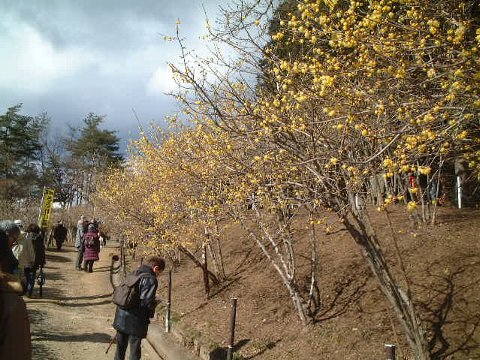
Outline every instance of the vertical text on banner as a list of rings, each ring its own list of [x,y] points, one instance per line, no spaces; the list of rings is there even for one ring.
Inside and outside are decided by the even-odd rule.
[[[50,220],[53,207],[54,197],[54,190],[52,189],[45,189],[44,191],[40,217],[39,225],[41,229],[45,229],[48,227]]]

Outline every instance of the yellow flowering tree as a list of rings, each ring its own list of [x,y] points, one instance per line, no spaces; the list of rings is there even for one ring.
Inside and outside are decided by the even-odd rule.
[[[131,144],[129,164],[124,171],[115,171],[105,178],[97,194],[97,202],[102,211],[115,225],[130,243],[142,243],[148,251],[171,254],[179,249],[198,266],[203,269],[203,264],[190,249],[204,239],[203,233],[204,219],[194,213],[196,199],[205,196],[199,184],[190,180],[177,150],[184,149],[188,135],[184,134],[177,135],[173,134],[167,135],[159,129],[155,129],[150,137],[145,135],[137,141]],[[206,269],[207,276],[217,283],[222,271],[217,271],[216,275]],[[216,257],[219,270],[223,267],[221,257]],[[207,211],[211,211],[211,206]]]
[[[172,66],[179,80],[189,89],[178,96],[186,107],[187,115],[201,115],[207,119],[204,126],[214,126],[241,139],[251,147],[263,146],[262,156],[268,155],[272,172],[265,176],[251,175],[256,182],[263,185],[270,175],[278,181],[277,186],[298,190],[309,196],[308,203],[334,210],[359,246],[404,329],[406,337],[417,359],[430,359],[434,349],[429,348],[425,330],[417,313],[414,295],[403,267],[395,274],[383,250],[366,208],[359,206],[358,198],[370,188],[371,177],[382,173],[386,179],[405,179],[406,175],[414,172],[427,176],[437,173],[444,163],[460,158],[468,161],[470,167],[477,172],[480,144],[478,119],[480,67],[478,49],[480,38],[478,6],[468,1],[425,1],[407,0],[331,1],[305,0],[299,2],[296,10],[280,19],[277,32],[268,38],[268,27],[261,18],[270,11],[272,2],[240,3],[240,8],[229,13],[222,29],[211,29],[210,38],[219,50],[227,45],[239,55],[231,60],[221,50],[213,53],[213,59],[188,63],[185,50],[183,67]],[[386,210],[404,195],[392,191],[379,209]],[[421,194],[419,200],[412,197],[406,209],[415,213]],[[295,168],[298,173],[291,182],[282,163],[287,163],[286,169]],[[253,73],[266,81],[259,84],[253,78]]]

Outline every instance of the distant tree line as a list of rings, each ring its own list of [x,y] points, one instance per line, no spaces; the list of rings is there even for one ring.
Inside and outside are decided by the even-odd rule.
[[[57,138],[51,138],[48,129],[51,120],[46,113],[34,116],[20,114],[23,106],[19,104],[9,108],[4,114],[0,115],[0,203],[25,203],[40,198],[44,187],[55,189],[55,201],[59,202],[64,208],[83,203],[88,202],[94,189],[95,178],[108,168],[121,166],[123,158],[119,151],[119,140],[114,131],[101,129],[105,116],[90,113],[84,118],[81,127],[70,126],[68,135]]]

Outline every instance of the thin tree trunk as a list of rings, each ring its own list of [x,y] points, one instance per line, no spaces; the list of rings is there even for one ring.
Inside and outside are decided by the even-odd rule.
[[[313,302],[315,307],[313,313],[317,312],[321,306],[320,296],[317,284],[316,275],[318,262],[317,253],[317,240],[315,224],[312,223],[311,249],[311,262],[310,271],[311,275],[310,284],[307,302],[307,308],[311,310],[312,302]]]
[[[214,246],[218,255],[220,276],[223,280],[226,279],[225,267],[224,266],[223,256],[221,244],[220,239],[220,233],[219,228],[218,221],[215,221],[214,243]]]
[[[186,248],[182,246],[177,247],[180,251],[180,252],[187,256],[197,267],[203,270],[204,267],[201,261],[199,261],[191,251]],[[215,274],[209,271],[207,271],[210,280],[212,280],[213,284],[218,285],[219,281]]]
[[[223,280],[224,278],[222,275],[220,270],[220,266],[217,254],[215,250],[215,247],[212,246],[212,241],[213,241],[211,233],[206,229],[205,228],[205,233],[207,238],[206,241],[207,249],[210,254],[210,255],[215,273],[220,280]]]
[[[306,326],[310,322],[306,312],[306,305],[298,290],[295,279],[291,278],[283,256],[279,250],[278,245],[267,231],[261,222],[257,219],[257,224],[264,234],[264,236],[260,237],[250,230],[244,219],[240,218],[242,226],[256,242],[264,254],[278,273],[282,281],[287,289],[302,324]],[[266,245],[262,241],[262,237],[266,237],[273,248],[274,255],[268,250]],[[257,216],[259,215],[257,209]]]
[[[441,158],[440,162],[437,175],[436,189],[435,196],[435,200],[432,213],[431,225],[435,225],[437,212],[438,208],[439,199],[440,191],[440,185],[441,187],[440,181],[443,164],[443,160]]]
[[[202,252],[203,268],[202,266],[203,272],[203,276],[205,292],[208,300],[210,294],[210,288],[208,272],[209,273],[208,267],[207,246],[205,242],[202,245]]]
[[[366,229],[366,219],[360,220],[357,217],[358,214],[353,214],[355,221],[345,216],[343,218],[345,226],[361,249],[368,265],[379,282],[380,287],[391,304],[398,320],[405,330],[405,333],[410,346],[414,353],[416,360],[429,360],[431,359],[424,330],[422,328],[414,306],[411,300],[406,293],[402,291],[397,282],[391,274],[385,258],[375,235],[370,232]]]

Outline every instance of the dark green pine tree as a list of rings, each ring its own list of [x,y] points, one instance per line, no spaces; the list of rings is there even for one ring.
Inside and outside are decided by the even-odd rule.
[[[82,128],[71,128],[72,133],[70,139],[65,141],[66,149],[71,155],[69,162],[71,168],[76,170],[75,173],[74,186],[76,190],[75,198],[78,203],[92,200],[90,198],[95,189],[95,184],[98,179],[98,175],[106,171],[108,168],[121,166],[123,161],[123,157],[119,152],[119,138],[115,135],[115,131],[99,129],[105,117],[90,112],[83,121],[84,125]]]
[[[36,194],[40,191],[39,186],[39,163],[42,148],[41,139],[50,119],[45,116],[33,117],[19,114],[22,105],[20,104],[8,109],[6,113],[0,116],[0,199],[23,199]]]
[[[100,125],[103,123],[105,116],[97,115],[93,113],[89,113],[83,121],[85,125],[80,129],[73,129],[73,137],[66,142],[67,150],[71,153],[73,157],[83,160],[87,166],[99,169],[114,166],[119,166],[123,160],[122,156],[119,152],[119,138],[115,135],[115,131],[100,129]]]

